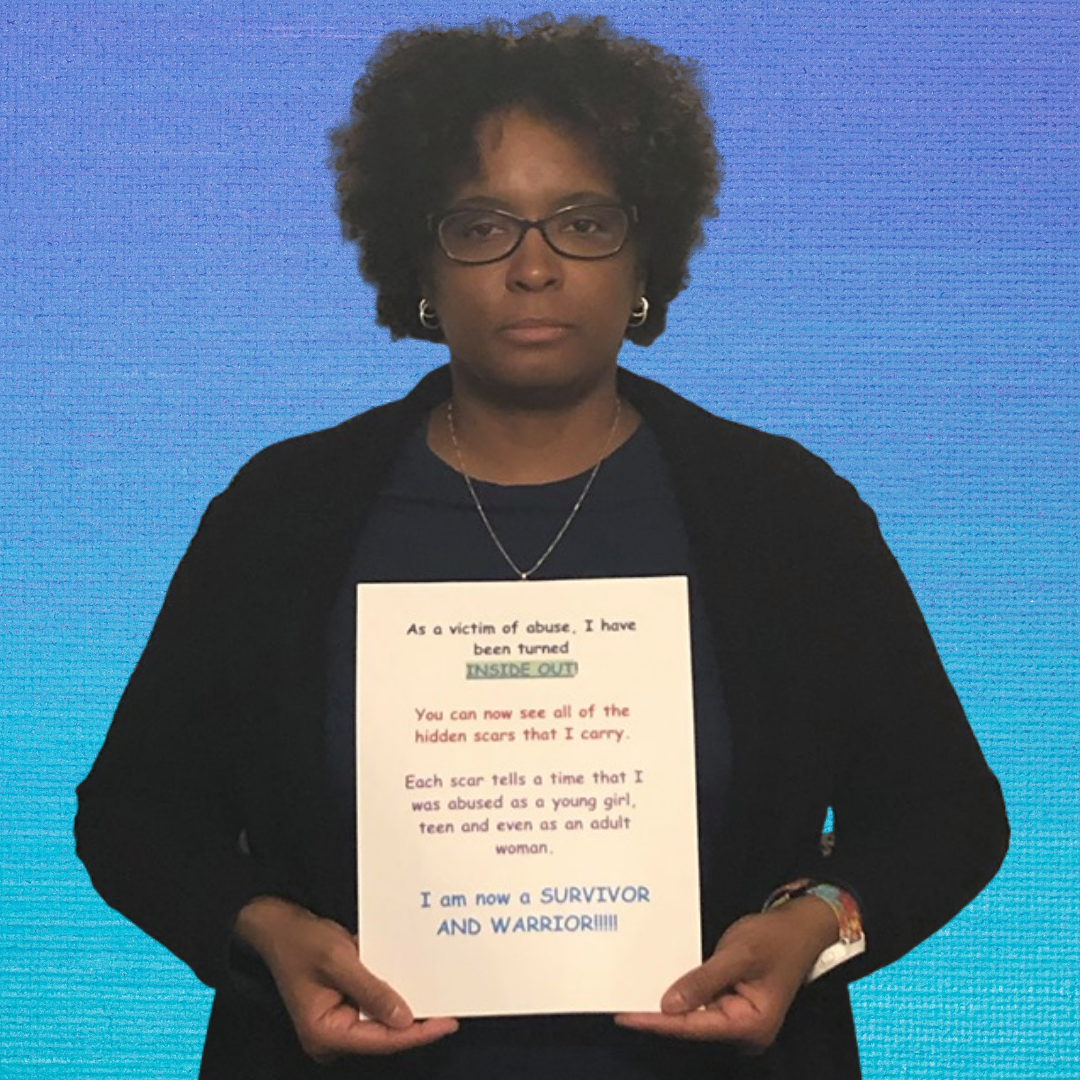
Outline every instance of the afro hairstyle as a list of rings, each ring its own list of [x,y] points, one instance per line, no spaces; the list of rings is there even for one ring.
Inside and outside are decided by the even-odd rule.
[[[343,236],[358,242],[360,273],[376,290],[377,321],[396,339],[407,336],[440,342],[442,331],[422,326],[417,309],[426,268],[434,250],[430,219],[443,210],[455,178],[474,173],[479,166],[475,135],[481,120],[493,113],[518,105],[591,139],[611,172],[620,200],[638,208],[634,237],[650,304],[645,324],[627,329],[626,338],[639,345],[651,344],[664,330],[669,302],[687,285],[689,256],[703,242],[702,219],[715,214],[722,169],[695,64],[668,54],[649,42],[616,33],[604,18],[558,20],[542,14],[517,25],[492,21],[476,27],[395,31],[384,38],[355,85],[349,120],[329,134]]]

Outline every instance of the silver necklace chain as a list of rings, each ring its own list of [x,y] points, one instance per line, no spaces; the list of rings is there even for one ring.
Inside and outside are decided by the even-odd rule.
[[[612,444],[621,414],[621,398],[617,396],[614,418],[602,450],[569,514],[546,549],[530,568],[523,570],[511,556],[495,531],[476,491],[473,479],[466,469],[454,422],[452,400],[447,401],[446,414],[449,433],[455,452],[459,468],[476,509],[488,533],[502,557],[520,580],[527,580],[540,569],[561,541],[580,510],[596,478]]]

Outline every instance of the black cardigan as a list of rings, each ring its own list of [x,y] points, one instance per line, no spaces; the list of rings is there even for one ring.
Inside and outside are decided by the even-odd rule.
[[[714,417],[657,384],[620,370],[620,390],[644,416],[663,448],[701,581],[732,724],[733,782],[719,845],[725,871],[721,909],[707,914],[717,929],[756,909],[775,886],[802,875],[844,883],[862,902],[868,951],[800,993],[775,1050],[731,1075],[846,1077],[859,1075],[845,983],[900,957],[960,911],[994,875],[1008,847],[1008,828],[998,784],[985,763],[908,586],[880,535],[872,512],[828,466],[795,443]],[[255,895],[283,895],[355,929],[355,867],[329,803],[323,772],[325,669],[324,633],[327,617],[368,511],[405,439],[449,390],[447,370],[429,374],[407,397],[323,431],[278,443],[255,456],[211,504],[176,574],[92,772],[78,788],[77,849],[102,897],[191,966],[198,978],[218,989],[202,1075],[268,1075],[295,1046],[284,1015],[257,1003],[230,961],[230,934],[239,909]],[[826,859],[819,851],[819,833],[828,806],[834,807],[836,851]]]

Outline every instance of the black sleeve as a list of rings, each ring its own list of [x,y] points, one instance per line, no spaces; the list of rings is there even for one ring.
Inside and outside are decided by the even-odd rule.
[[[145,650],[122,697],[105,742],[92,770],[78,788],[77,851],[104,900],[188,964],[202,981],[216,987],[228,976],[230,934],[239,909],[256,895],[290,895],[289,882],[245,852],[236,771],[245,751],[238,733],[253,730],[249,721],[254,699],[238,690],[238,673],[255,669],[252,653],[259,647],[251,629],[260,619],[251,566],[255,546],[245,501],[231,490],[213,500],[172,581]]]
[[[810,626],[810,637],[786,645],[804,652],[799,661],[807,704],[820,730],[832,730],[835,740],[829,748],[836,765],[828,798],[834,810],[835,851],[829,856],[813,855],[798,869],[801,875],[847,886],[862,904],[868,951],[835,971],[847,980],[857,978],[897,959],[950,920],[993,878],[1008,849],[1009,829],[1000,787],[985,761],[908,584],[881,535],[874,515],[847,483],[828,472],[828,484],[817,488],[815,507],[792,532],[800,550],[813,552],[813,565],[792,560],[801,580],[802,627]]]

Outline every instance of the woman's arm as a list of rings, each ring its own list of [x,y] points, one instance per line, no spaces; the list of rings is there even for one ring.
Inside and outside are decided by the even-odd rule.
[[[236,688],[253,671],[255,582],[246,561],[259,558],[246,501],[231,491],[213,500],[174,576],[147,645],[123,695],[104,744],[89,775],[78,788],[77,849],[99,894],[110,904],[188,964],[202,981],[217,987],[228,977],[229,942],[238,911],[256,895],[291,895],[285,875],[242,850],[241,833],[247,824],[239,806],[242,753],[258,754],[259,746],[243,746],[253,702]]]
[[[821,573],[808,600],[816,612],[818,640],[809,644],[810,689],[819,696],[818,715],[828,709],[836,715],[841,736],[830,801],[834,811],[835,849],[827,856],[818,849],[793,875],[841,884],[858,897],[867,939],[867,953],[843,965],[842,976],[850,981],[893,961],[947,923],[985,887],[999,868],[1008,848],[1009,828],[999,784],[987,764],[937,652],[912,591],[882,537],[875,516],[845,481],[832,478],[835,517],[817,551]]]

